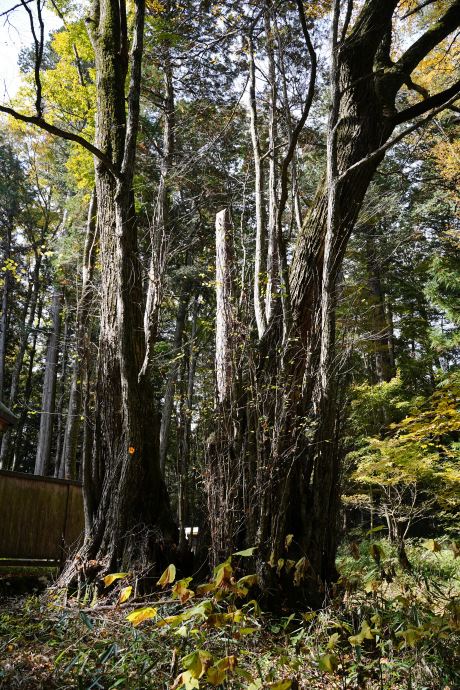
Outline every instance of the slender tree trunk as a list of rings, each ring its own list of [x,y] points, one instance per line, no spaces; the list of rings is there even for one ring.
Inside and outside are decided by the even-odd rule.
[[[3,284],[0,321],[0,400],[3,400],[4,377],[6,352],[8,316],[9,302],[11,298],[10,292],[12,284],[11,270],[8,264],[11,258],[12,224],[12,218],[8,218],[6,226],[6,235],[4,244],[3,259],[3,264],[7,267],[3,274]]]
[[[40,300],[38,304],[37,313],[37,326],[34,333],[29,358],[29,362],[25,386],[24,393],[24,401],[18,424],[16,426],[16,434],[13,447],[12,461],[9,469],[14,470],[18,468],[21,457],[21,451],[23,434],[25,425],[27,418],[30,398],[32,393],[33,374],[34,368],[34,363],[38,333],[42,314],[42,301]]]
[[[180,450],[178,471],[178,512],[179,534],[179,549],[185,550],[185,531],[187,515],[188,493],[188,477],[190,461],[190,449],[191,421],[194,387],[196,364],[196,334],[199,305],[199,300],[195,296],[192,318],[190,339],[188,346],[188,372],[184,394],[184,403],[181,410],[181,429]],[[191,532],[190,537],[190,546],[192,543],[193,535]]]
[[[41,263],[41,255],[36,252],[33,274],[30,283],[30,297],[26,301],[23,321],[25,325],[21,335],[18,351],[16,357],[11,380],[10,391],[8,406],[11,410],[15,407],[20,377],[23,365],[28,340],[33,327],[34,320],[36,315],[37,302],[39,291],[39,282]],[[9,458],[12,430],[8,429],[3,433],[0,454],[0,468],[5,468],[10,465]]]
[[[163,62],[164,104],[163,115],[164,119],[163,140],[163,149],[155,215],[151,230],[151,256],[146,304],[144,315],[144,322],[146,345],[146,352],[142,372],[144,373],[153,353],[153,347],[156,337],[159,320],[169,239],[168,226],[170,212],[169,183],[169,178],[173,165],[175,145],[175,100],[173,82],[173,70],[170,44],[166,40],[163,47]]]
[[[76,460],[81,416],[84,374],[86,369],[86,353],[89,341],[88,334],[88,324],[92,291],[92,283],[96,244],[96,223],[97,203],[95,190],[93,190],[89,206],[86,228],[86,234],[83,259],[82,284],[80,297],[77,308],[75,331],[76,335],[76,344],[66,423],[60,466],[60,477],[76,478]]]
[[[385,293],[384,302],[384,307],[387,325],[388,325],[387,338],[387,343],[389,356],[390,370],[393,378],[396,374],[395,342],[392,305],[389,296]]]
[[[56,410],[56,416],[57,424],[55,436],[56,436],[56,445],[54,467],[54,476],[59,477],[60,472],[61,452],[63,440],[63,417],[64,401],[67,385],[66,378],[68,359],[68,352],[67,354],[69,331],[69,320],[68,311],[66,308],[64,320],[64,329],[62,338],[61,361],[61,370],[59,378],[59,393],[58,402]],[[75,476],[67,478],[74,480]]]
[[[51,330],[48,337],[41,408],[40,426],[34,474],[45,476],[49,475],[50,470],[51,452],[52,446],[56,396],[57,370],[59,354],[62,313],[62,291],[55,289],[50,310],[51,320]]]
[[[188,300],[187,294],[185,292],[180,295],[176,323],[171,368],[168,377],[165,391],[161,423],[160,432],[160,467],[164,477],[166,463],[172,412],[175,391],[182,353],[182,342],[187,312]]]
[[[258,126],[256,94],[256,83],[253,39],[250,35],[248,40],[249,50],[249,100],[252,144],[253,148],[255,179],[256,232],[256,241],[254,271],[254,308],[259,337],[263,337],[266,327],[266,321],[262,290],[264,282],[266,262],[266,239],[265,216],[264,185],[264,177]]]
[[[269,106],[269,175],[268,198],[268,242],[267,257],[265,307],[266,320],[268,324],[273,312],[277,286],[279,285],[278,274],[277,247],[277,154],[277,90],[273,31],[271,23],[269,6],[267,5],[264,12],[265,26],[265,31],[267,38],[268,70],[269,90],[270,97]],[[264,334],[259,332],[259,336]]]
[[[388,345],[388,326],[385,313],[384,304],[384,295],[381,281],[379,261],[376,255],[375,244],[369,236],[366,242],[366,250],[367,268],[369,279],[369,289],[371,294],[372,330],[372,335],[374,346],[374,354],[376,373],[378,383],[387,382],[391,380],[393,374]]]

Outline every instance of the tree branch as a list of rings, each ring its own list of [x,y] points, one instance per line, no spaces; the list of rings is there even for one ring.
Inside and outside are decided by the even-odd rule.
[[[429,97],[422,101],[396,114],[393,119],[394,124],[398,125],[406,122],[425,113],[433,108],[440,108],[436,111],[438,112],[444,108],[442,107],[450,107],[460,95],[460,79],[448,89]],[[449,106],[447,106],[447,102],[449,102]]]
[[[347,177],[350,172],[360,168],[367,164],[376,158],[381,156],[389,149],[399,142],[408,135],[434,118],[441,111],[448,108],[460,97],[460,93],[458,93],[448,101],[439,107],[435,109],[423,118],[417,122],[403,130],[400,134],[396,136],[364,158],[352,165],[340,175],[339,181],[343,181]],[[418,105],[424,105],[427,101],[417,104]]]
[[[425,1],[421,3],[422,4],[405,13],[402,17],[402,19],[405,19],[421,10],[425,7],[437,1],[435,0],[425,0]]]
[[[43,113],[42,100],[42,89],[40,75],[40,69],[43,55],[44,37],[44,25],[41,13],[40,0],[37,0],[37,10],[40,29],[40,39],[38,39],[35,30],[34,20],[32,12],[28,6],[27,0],[21,0],[22,5],[28,14],[30,23],[31,31],[34,40],[35,58],[34,74],[36,87],[36,99],[35,106],[38,117],[41,117]]]
[[[134,165],[137,136],[138,131],[140,107],[141,71],[143,48],[143,38],[145,14],[145,0],[138,0],[134,3],[135,7],[134,32],[131,49],[131,67],[130,82],[127,101],[128,101],[128,110],[126,132],[124,155],[122,165],[122,173],[127,175],[128,180]],[[126,21],[126,14],[123,21]]]
[[[117,180],[121,179],[121,175],[109,159],[96,147],[79,135],[72,133],[50,124],[41,117],[37,116],[27,116],[19,113],[13,109],[6,106],[0,106],[0,112],[7,114],[18,120],[28,124],[32,124],[50,133],[63,139],[76,142],[86,149],[102,162]]]
[[[10,8],[1,13],[0,12],[0,17],[2,17],[11,13],[16,9],[17,9],[22,6],[25,6],[25,4],[30,4],[34,1],[32,0],[21,0],[21,2]]]
[[[394,70],[406,75],[411,74],[423,58],[451,33],[460,26],[460,0],[454,0],[444,15],[435,25],[431,27],[411,46],[406,51],[399,60],[395,64]]]

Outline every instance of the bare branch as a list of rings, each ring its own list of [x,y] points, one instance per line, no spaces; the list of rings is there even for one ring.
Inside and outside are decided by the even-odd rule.
[[[35,0],[21,0],[21,2],[9,9],[4,11],[5,12],[0,13],[0,17],[5,16],[6,16],[15,10],[22,6],[25,6],[25,4],[29,4],[33,2]]]
[[[428,29],[410,46],[396,63],[394,67],[395,71],[405,75],[411,74],[424,57],[429,53],[445,38],[459,27],[460,23],[460,0],[455,0],[449,7],[443,16],[432,26]]]
[[[422,4],[405,13],[402,17],[402,19],[405,19],[414,14],[420,11],[425,7],[437,1],[435,0],[425,0],[425,1],[421,3]]]
[[[31,31],[34,40],[35,58],[34,74],[36,87],[36,99],[35,106],[38,117],[41,117],[43,113],[42,98],[42,89],[40,75],[40,71],[43,54],[44,40],[44,25],[41,12],[40,0],[36,0],[38,18],[40,30],[40,38],[38,39],[36,34],[33,14],[28,5],[29,3],[25,0],[21,0],[22,5],[28,14],[30,23]]]
[[[454,102],[460,98],[460,93],[456,93],[451,99],[439,107],[433,110],[423,118],[405,129],[398,135],[393,138],[370,154],[364,158],[352,165],[340,175],[340,181],[343,181],[347,177],[349,173],[364,166],[376,158],[380,157],[388,150],[401,141],[405,137],[433,119],[438,113],[454,104]]]
[[[448,89],[433,95],[418,103],[396,114],[393,120],[395,125],[402,124],[429,111],[433,108],[442,107],[448,102],[452,104],[455,102],[456,98],[452,99],[453,95],[457,97],[460,93],[460,79]]]

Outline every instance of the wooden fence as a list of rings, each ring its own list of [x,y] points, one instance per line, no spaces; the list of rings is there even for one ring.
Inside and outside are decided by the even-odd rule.
[[[68,556],[76,550],[81,543],[84,530],[84,516],[81,484],[77,482],[14,472],[0,470],[0,565],[54,565],[61,566]]]

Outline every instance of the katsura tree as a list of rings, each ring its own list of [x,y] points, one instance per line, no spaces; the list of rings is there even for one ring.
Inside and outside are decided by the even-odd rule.
[[[7,105],[1,107],[1,111],[62,138],[79,144],[94,156],[95,185],[101,256],[101,310],[95,410],[91,452],[83,457],[85,523],[85,542],[76,561],[70,562],[62,577],[63,583],[74,578],[76,564],[90,562],[106,569],[130,568],[134,562],[159,561],[166,557],[176,539],[176,530],[158,460],[158,432],[146,354],[150,337],[144,328],[143,273],[138,254],[133,180],[139,119],[139,105],[145,10],[145,1],[135,1],[129,13],[125,3],[117,0],[94,0],[84,20],[94,54],[97,113],[94,144],[81,135],[47,121],[45,91],[40,77],[44,42],[44,26],[41,11],[42,3],[37,2],[34,14],[26,1],[21,4],[30,17],[34,50],[35,114],[23,113]]]
[[[330,40],[330,104],[327,137],[327,168],[294,247],[289,269],[280,257],[278,306],[250,360],[240,367],[240,354],[248,337],[238,329],[233,300],[234,271],[230,243],[232,235],[229,218],[218,216],[218,254],[224,289],[228,297],[223,324],[217,324],[217,367],[222,369],[222,384],[218,396],[223,421],[209,440],[208,482],[211,495],[211,515],[220,505],[220,514],[211,519],[214,557],[218,560],[241,542],[257,547],[255,562],[264,594],[281,600],[319,606],[335,573],[336,526],[339,507],[342,423],[336,412],[338,389],[338,363],[335,342],[335,313],[337,282],[346,247],[373,175],[389,148],[459,99],[460,82],[451,83],[440,91],[424,99],[400,98],[406,87],[418,93],[411,76],[425,57],[460,26],[460,1],[451,2],[424,18],[425,26],[415,37],[405,33],[405,49],[398,52],[393,43],[395,21],[404,28],[403,11],[395,0],[368,0],[361,5],[349,2],[344,9],[337,0],[332,6]],[[299,17],[308,43],[308,27],[302,4],[298,3]],[[278,250],[282,256],[284,238],[280,234]],[[227,358],[228,365],[218,364]]]

